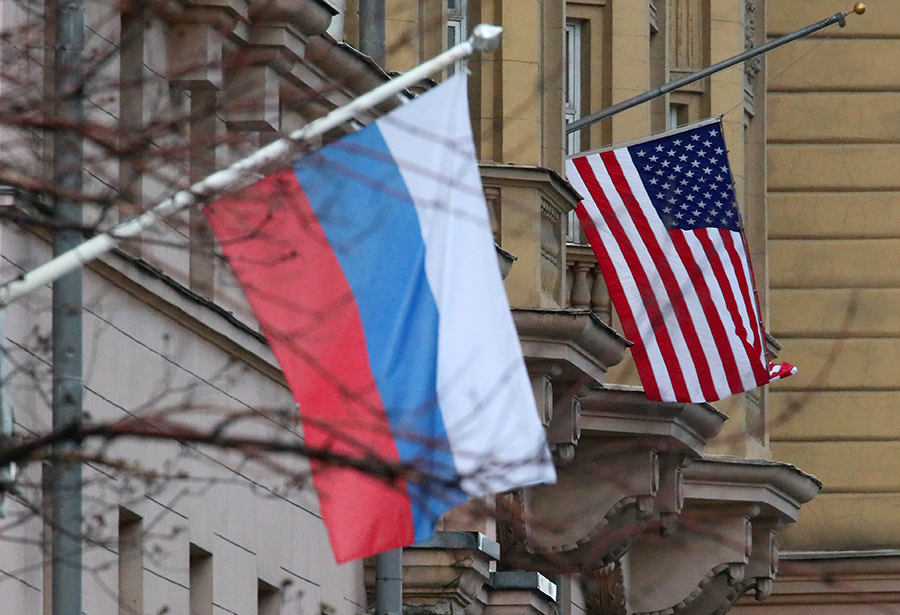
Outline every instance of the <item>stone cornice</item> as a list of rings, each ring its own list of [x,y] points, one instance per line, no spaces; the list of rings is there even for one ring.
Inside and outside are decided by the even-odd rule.
[[[555,309],[513,308],[512,312],[526,360],[547,360],[559,362],[559,377],[563,380],[579,380],[586,376],[597,382],[601,382],[608,368],[620,362],[624,356],[624,351],[631,344],[588,309]]]
[[[720,432],[727,416],[706,403],[655,402],[647,399],[640,387],[603,385],[591,389],[579,398],[581,409],[581,429],[583,434],[589,433],[615,435],[667,436],[677,439],[699,456],[707,443]]]
[[[326,31],[337,11],[327,3],[320,0],[305,0],[298,2],[294,0],[263,0],[252,3],[249,8],[249,18],[253,23],[268,22],[285,22],[292,25],[305,36],[313,36],[322,34]]]
[[[489,180],[493,179],[508,184],[514,184],[538,187],[542,190],[551,189],[561,195],[574,206],[578,202],[582,199],[581,195],[560,175],[554,170],[543,167],[509,164],[500,164],[489,161],[479,161],[479,167],[483,178]]]
[[[684,470],[685,480],[685,496],[687,500],[703,500],[714,501],[718,506],[728,502],[742,503],[751,502],[769,507],[786,521],[796,521],[800,506],[814,498],[823,485],[819,480],[789,464],[753,459],[746,459],[728,456],[708,456],[691,464]]]

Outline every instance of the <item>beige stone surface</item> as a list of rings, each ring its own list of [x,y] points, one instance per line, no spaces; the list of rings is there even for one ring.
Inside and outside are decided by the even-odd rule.
[[[900,321],[897,317],[897,308],[900,304],[900,289],[892,288],[879,289],[865,288],[833,289],[796,289],[781,288],[771,290],[769,295],[771,314],[769,329],[787,346],[783,354],[787,358],[791,352],[790,344],[785,337],[848,336],[861,337],[884,336],[900,337]]]
[[[769,258],[772,265],[769,273],[770,287],[775,288],[831,288],[870,287],[879,288],[900,286],[900,239],[835,239],[831,240],[779,240],[770,242]]]
[[[837,191],[900,190],[900,145],[892,144],[865,145],[861,144],[775,144],[768,147],[769,191],[816,191],[833,190]]]
[[[649,88],[649,46],[647,40],[647,14],[646,5],[640,10],[614,10],[612,17],[612,82],[611,87],[612,103],[617,103],[642,93]],[[650,105],[639,105],[612,118],[612,140],[616,143],[644,137],[649,133]]]
[[[504,207],[501,243],[504,249],[517,256],[517,260],[505,281],[506,290],[511,305],[515,307],[540,307],[540,269],[539,254],[534,248],[535,238],[540,236],[540,210],[533,191],[526,188],[503,186],[503,195],[504,203],[513,203],[513,207]]]
[[[823,93],[773,93],[768,98],[768,126],[773,142],[856,143],[861,142],[876,143],[880,142],[889,143],[900,140],[900,96],[897,92]]]
[[[403,0],[387,0],[385,7],[385,39],[392,42],[385,47],[385,63],[392,71],[405,71],[419,64],[419,39],[418,32],[423,25],[419,22],[417,12],[414,5]],[[393,41],[402,41],[402,43],[393,43]]]
[[[707,446],[704,452],[708,454],[722,454],[748,458],[767,459],[772,459],[772,453],[767,447],[767,442],[750,434],[753,428],[750,424],[754,410],[752,401],[745,395],[738,394],[716,402],[712,404],[717,410],[726,414],[728,418],[721,431]]]
[[[900,355],[900,339],[792,339],[787,342],[788,351],[782,352],[782,357],[790,356],[790,362],[800,367],[796,375],[771,385],[771,391],[820,389],[843,390],[873,390],[900,389],[900,372],[897,368],[897,359]]]
[[[900,524],[900,494],[844,494],[822,493],[801,508],[798,522],[784,531],[781,536],[780,545],[782,550],[844,550],[896,548],[897,540],[897,528]]]
[[[769,2],[767,7],[769,35],[774,37],[784,35],[827,18],[838,12],[848,12],[856,2],[845,0],[780,0],[776,2]],[[862,16],[848,15],[844,29],[835,24],[813,36],[825,38],[897,35],[900,30],[900,14],[896,10],[895,0],[866,0],[867,12]]]
[[[769,276],[770,330],[784,346],[779,357],[799,366],[799,374],[770,387],[767,412],[773,458],[793,463],[824,480],[824,492],[802,508],[799,522],[781,535],[781,550],[829,550],[894,549],[900,546],[900,485],[895,468],[900,450],[900,377],[896,376],[900,345],[900,257],[900,147],[900,49],[895,42],[900,29],[900,13],[892,0],[871,0],[864,16],[849,15],[846,29],[833,26],[805,40],[794,42],[767,55],[767,80]],[[819,615],[895,612],[899,585],[878,589],[855,587],[835,599],[847,604],[829,604],[830,598],[811,588],[805,604],[794,604],[791,589],[781,588],[776,580],[775,595],[766,603],[744,600],[732,613]],[[782,35],[851,8],[854,3],[841,0],[770,0],[766,5],[769,38]],[[822,592],[839,592],[831,582],[822,585]]]
[[[789,341],[790,363],[800,366],[800,371],[795,375],[771,385],[772,391],[793,390],[806,390],[814,388],[840,390],[869,390],[900,389],[900,373],[897,369],[897,358],[900,354],[900,340],[894,339],[793,339]]]
[[[894,40],[880,39],[858,40],[834,39],[802,39],[772,51],[767,57],[770,91],[810,91],[821,90],[846,92],[861,91],[892,91],[900,87],[900,48]]]
[[[539,141],[534,138],[532,133],[538,125],[537,118],[528,118],[522,119],[506,118],[503,122],[502,158],[504,162],[518,164],[540,166],[541,149]]]
[[[769,194],[768,200],[769,216],[769,239],[808,238],[887,238],[900,237],[900,192],[783,192]]]
[[[509,26],[504,29],[501,53],[504,60],[532,62],[536,65],[539,59],[539,37],[535,34],[539,32],[540,17],[539,12],[540,6],[538,0],[500,0],[503,7],[503,26]]]
[[[893,493],[900,491],[900,473],[890,471],[900,457],[900,441],[895,440],[875,441],[837,441],[812,443],[775,441],[771,442],[771,449],[777,459],[790,462],[814,475],[825,484],[822,494],[831,493],[856,494]],[[860,416],[860,420],[867,420]]]
[[[771,440],[794,442],[832,440],[839,438],[860,440],[869,439],[875,440],[892,439],[900,440],[900,423],[897,419],[897,410],[900,406],[900,391],[841,391],[837,392],[771,391],[769,397],[769,426]]]

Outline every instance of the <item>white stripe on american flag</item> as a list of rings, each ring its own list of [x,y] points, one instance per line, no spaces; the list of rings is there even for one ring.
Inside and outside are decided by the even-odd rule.
[[[677,321],[682,330],[691,324],[696,333],[695,338],[699,346],[698,351],[705,359],[714,390],[710,396],[702,393],[694,401],[730,395],[732,390],[728,383],[720,349],[711,329],[711,325],[702,301],[698,295],[697,281],[688,270],[673,241],[672,237],[659,218],[656,210],[652,203],[628,150],[617,150],[617,157],[628,177],[631,190],[639,203],[652,229],[654,237],[675,277],[675,296],[669,296],[670,302],[683,301],[687,307],[686,323],[678,317]],[[697,367],[690,356],[686,356],[696,374]],[[694,356],[696,360],[702,359]]]
[[[750,321],[749,327],[753,334],[753,345],[758,351],[759,360],[762,365],[768,365],[765,353],[765,341],[762,336],[762,332],[760,324],[761,318],[758,309],[758,302],[754,292],[755,284],[752,276],[749,256],[743,236],[737,233],[729,233],[735,250],[738,256],[740,267],[737,273],[742,276],[740,280],[741,286],[741,293],[749,310],[748,317]],[[758,378],[758,386],[768,382],[764,369],[760,368]]]
[[[736,365],[736,376],[740,378],[742,389],[730,388],[731,393],[747,390],[756,387],[756,382],[750,357],[746,351],[742,342],[738,337],[733,323],[735,318],[728,310],[723,291],[713,271],[712,266],[697,236],[700,232],[710,236],[710,231],[705,229],[687,232],[682,233],[700,270],[700,275],[704,280],[710,292],[717,319],[724,328],[725,336],[724,344],[728,344],[726,348],[719,347],[722,353],[730,351]]]
[[[693,401],[704,399],[696,367],[691,359],[690,352],[681,323],[672,309],[670,300],[655,259],[648,249],[648,242],[655,241],[656,231],[653,226],[662,226],[654,210],[652,217],[646,217],[648,212],[641,210],[649,230],[641,232],[619,193],[631,196],[628,184],[615,184],[601,156],[589,158],[591,168],[609,204],[608,208],[602,207],[600,212],[607,210],[611,218],[603,221],[608,225],[620,225],[625,234],[618,241],[627,242],[626,247],[633,251],[635,257],[629,258],[624,255],[615,261],[618,270],[629,270],[634,275],[645,277],[653,298],[641,297],[638,287],[644,285],[637,283],[628,297],[636,319],[641,341],[646,345],[653,344],[660,351],[647,354],[655,378],[659,381],[663,378],[671,381],[671,375],[681,376],[684,384],[671,382],[676,395],[683,386],[683,394]],[[630,160],[625,151],[625,165],[622,169],[626,183],[629,175]],[[654,323],[653,313],[657,313],[663,322]],[[623,161],[617,156],[615,161],[621,168]],[[635,198],[638,208],[643,207],[639,199]]]
[[[673,359],[677,362],[683,376],[690,396],[702,395],[695,367],[689,360],[689,351],[681,325],[674,312],[667,308],[670,301],[659,270],[647,246],[648,242],[655,233],[653,218],[646,218],[646,212],[643,212],[650,229],[650,236],[646,236],[637,226],[620,195],[630,190],[630,185],[616,185],[609,173],[605,165],[592,166],[611,206],[612,213],[625,231],[629,242],[639,260],[640,267],[650,284],[666,330],[674,349],[674,356],[662,356],[663,363],[671,363]],[[648,317],[640,328],[643,339],[654,338],[659,332],[654,330],[652,320]],[[621,153],[630,162],[627,152],[617,149],[614,153],[621,166],[622,162]],[[623,166],[626,181],[628,181],[628,168]],[[668,370],[662,364],[657,367],[654,363],[654,368]],[[636,199],[639,206],[644,205]],[[643,308],[643,302],[638,301]]]
[[[670,376],[672,358],[667,359],[661,348],[645,300],[641,295],[630,264],[603,214],[603,210],[609,210],[624,231],[628,244],[637,257],[641,272],[646,276],[673,347],[677,366],[684,378],[690,401],[724,397],[759,385],[751,348],[760,348],[754,298],[746,293],[749,277],[744,246],[738,233],[700,230],[682,232],[698,269],[710,292],[716,315],[724,329],[726,340],[718,340],[711,330],[709,306],[704,312],[703,304],[697,294],[697,280],[692,278],[649,198],[627,149],[613,151],[628,185],[616,185],[600,155],[590,156],[586,160],[610,207],[601,208],[572,162],[569,177],[579,194],[592,196],[583,203],[611,260],[635,320],[635,328],[647,352],[647,358],[662,400],[674,400],[676,396]],[[669,295],[656,261],[646,245],[651,240],[656,243],[670,267],[689,311],[689,318],[697,333],[697,340],[708,365],[715,389],[714,397],[702,392],[697,370],[686,341],[683,326],[671,306],[670,300],[680,300]],[[641,233],[620,194],[620,190],[633,196],[649,226],[649,234]],[[719,281],[713,272],[709,258],[695,235],[704,233],[714,248],[714,254],[727,278]],[[737,277],[732,260],[728,254],[722,235],[729,237],[729,247],[737,253],[741,280]],[[734,298],[734,314],[726,307],[722,287],[724,282]],[[748,349],[736,334],[734,322],[739,320],[747,335]],[[739,379],[740,386],[731,386],[727,381],[729,372]],[[726,361],[735,365],[729,371]],[[755,310],[748,315],[748,306]]]
[[[665,364],[656,336],[652,334],[652,326],[643,301],[640,296],[637,284],[617,242],[613,236],[595,200],[591,195],[580,172],[575,168],[573,162],[569,161],[569,177],[575,189],[586,198],[582,203],[593,223],[594,231],[598,234],[602,249],[608,256],[614,269],[615,280],[608,280],[608,284],[617,283],[622,288],[623,297],[632,313],[628,323],[623,321],[628,336],[638,336],[631,341],[641,341],[655,381],[652,385],[657,388],[661,399],[673,399],[675,394],[672,382],[667,370],[660,371],[658,367]],[[586,162],[595,163],[594,156]],[[595,164],[590,164],[591,169],[595,171]],[[595,162],[601,162],[598,155]],[[601,175],[606,175],[604,170]],[[645,384],[645,388],[651,388]]]

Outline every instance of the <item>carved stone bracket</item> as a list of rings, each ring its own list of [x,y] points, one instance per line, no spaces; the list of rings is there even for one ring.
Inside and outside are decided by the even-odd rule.
[[[628,555],[630,574],[627,595],[628,611],[636,614],[669,615],[674,613],[705,612],[697,609],[719,597],[720,587],[728,588],[743,581],[752,546],[750,522],[746,514],[737,511],[727,514],[716,512],[684,511],[678,521],[678,528],[671,536],[663,537],[657,532],[650,532],[634,541]]]
[[[659,615],[716,615],[726,612],[744,592],[754,589],[759,600],[768,596],[778,567],[777,531],[796,520],[800,506],[814,497],[821,485],[816,479],[787,464],[720,456],[710,456],[693,462],[684,469],[685,485],[685,507],[667,536],[649,532],[635,540],[628,554],[630,577],[627,599],[629,612]],[[672,569],[678,569],[678,575],[669,574]]]
[[[586,572],[616,561],[625,553],[635,538],[652,528],[666,533],[684,504],[683,467],[688,460],[698,457],[705,443],[721,429],[725,417],[707,404],[669,404],[649,402],[639,390],[612,389],[594,386],[580,393],[577,410],[578,440],[574,455],[558,461],[558,483],[529,488],[521,500],[526,527],[524,540],[516,542],[505,556],[517,566],[537,569],[549,574],[578,571]],[[559,438],[560,412],[555,410],[549,433]]]
[[[520,339],[539,412],[548,432],[548,440],[562,458],[569,458],[580,436],[580,396],[586,393],[592,385],[601,382],[608,368],[622,360],[628,343],[588,309],[529,309],[515,308],[513,315]]]

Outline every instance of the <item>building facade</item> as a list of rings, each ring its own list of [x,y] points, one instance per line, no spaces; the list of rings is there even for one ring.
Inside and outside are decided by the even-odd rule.
[[[897,234],[897,188],[892,169],[899,159],[892,134],[898,103],[893,68],[897,51],[892,41],[900,29],[896,7],[887,2],[870,2],[863,18],[848,17],[846,28],[824,30],[815,36],[772,53],[768,61],[768,186],[771,331],[804,369],[794,381],[782,382],[770,390],[770,442],[774,457],[799,465],[824,481],[823,491],[801,513],[799,522],[783,535],[781,573],[772,598],[756,608],[740,608],[738,612],[890,613],[900,610],[897,597],[898,526],[892,452],[897,443],[897,421],[894,411],[897,388],[897,281],[892,261]],[[768,34],[775,37],[847,8],[838,2],[768,1]]]
[[[891,541],[892,525],[873,521],[851,532],[841,511],[852,505],[855,519],[889,519],[891,487],[886,473],[846,474],[827,460],[869,454],[852,446],[875,439],[889,457],[888,430],[841,416],[857,404],[890,415],[890,319],[877,310],[890,303],[890,258],[864,268],[874,236],[890,251],[890,187],[865,161],[890,159],[888,120],[893,108],[883,70],[855,71],[854,57],[887,54],[891,21],[853,21],[836,39],[800,41],[769,60],[738,66],[569,136],[564,124],[828,15],[830,3],[794,0],[386,0],[384,65],[358,52],[369,33],[368,0],[175,0],[155,3],[86,3],[84,226],[103,229],[357,96],[459,41],[478,22],[504,26],[503,46],[444,72],[469,71],[469,99],[484,186],[513,315],[561,481],[464,506],[443,516],[434,540],[403,550],[404,611],[472,615],[670,613],[698,615],[765,608],[792,610],[806,598],[784,598],[807,581],[822,584],[861,549],[860,576],[882,564],[889,585]],[[84,446],[84,613],[311,613],[356,615],[371,608],[373,569],[362,562],[334,565],[302,459],[260,448],[235,450],[187,436],[216,433],[281,443],[301,441],[293,400],[200,213],[191,210],[86,267],[84,307],[85,408],[95,421],[141,421],[174,430],[167,439],[99,439]],[[713,405],[650,402],[643,394],[595,259],[569,215],[580,197],[563,178],[564,156],[646,136],[721,113],[771,346],[804,371],[771,391],[756,390]],[[59,195],[52,184],[52,114],[53,24],[43,4],[2,2],[0,133],[6,219],[2,239],[4,281],[49,258],[46,204]],[[25,463],[0,524],[0,604],[22,614],[47,611],[51,598],[48,499],[41,463]],[[18,435],[48,432],[50,290],[45,289],[6,308],[7,390]],[[878,368],[868,369],[847,330],[883,349]],[[852,155],[855,193],[831,184]],[[789,551],[787,584],[777,582],[779,540]],[[851,369],[824,369],[834,347]],[[878,211],[862,210],[856,192],[865,192]],[[838,247],[859,255],[843,262],[830,256]],[[830,117],[825,137],[813,117]],[[860,102],[879,110],[875,115],[855,111]],[[814,511],[790,531],[801,509]],[[846,66],[839,77],[821,67]],[[830,213],[811,214],[812,201]],[[846,325],[841,310],[860,318]],[[804,258],[810,245],[822,255]]]

